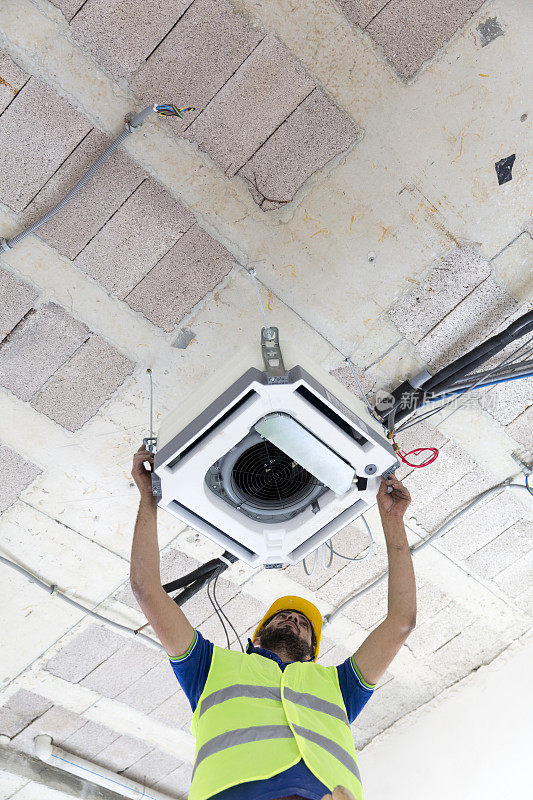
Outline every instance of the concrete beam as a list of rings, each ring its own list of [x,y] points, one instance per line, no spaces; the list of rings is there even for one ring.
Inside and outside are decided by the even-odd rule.
[[[62,792],[69,797],[87,800],[123,800],[123,796],[107,789],[96,785],[41,761],[31,756],[18,751],[12,747],[0,745],[0,775],[5,772],[31,781],[42,786]]]

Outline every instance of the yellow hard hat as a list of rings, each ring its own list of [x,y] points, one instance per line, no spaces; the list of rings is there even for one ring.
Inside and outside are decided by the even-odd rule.
[[[314,629],[316,640],[315,655],[313,661],[317,661],[319,650],[321,637],[322,623],[322,616],[317,607],[309,601],[297,596],[284,596],[275,601],[270,607],[259,623],[252,637],[252,643],[259,634],[266,620],[279,611],[289,609],[301,612],[309,619]]]

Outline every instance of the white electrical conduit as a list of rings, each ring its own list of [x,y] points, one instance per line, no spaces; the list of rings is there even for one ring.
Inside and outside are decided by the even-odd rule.
[[[39,759],[65,771],[110,790],[132,800],[176,800],[168,795],[151,788],[146,788],[137,782],[116,773],[99,765],[68,752],[54,745],[51,736],[44,734],[34,737],[35,753]]]
[[[141,639],[151,646],[164,652],[163,646],[157,641],[111,620],[87,608],[81,604],[58,591],[57,586],[50,586],[19,565],[0,555],[0,563],[4,563],[26,577],[29,581],[38,585],[52,595],[59,597],[69,604],[101,622],[109,627]],[[505,482],[488,490],[481,494],[462,510],[448,520],[444,525],[421,542],[410,548],[413,555],[447,531],[451,525],[461,517],[471,508],[487,497],[503,489],[514,488],[529,491],[524,484]],[[369,591],[387,577],[388,569],[375,580],[354,594],[343,603],[331,614],[325,615],[323,621],[324,627],[330,624],[334,618],[357,598]],[[352,560],[365,560],[361,558]]]
[[[443,534],[460,518],[469,510],[484,499],[501,490],[501,489],[512,488],[522,489],[529,492],[527,486],[522,484],[514,484],[509,482],[505,482],[483,492],[463,509],[452,517],[442,526],[422,541],[410,547],[412,555],[414,555],[437,538]],[[383,581],[388,576],[388,569],[375,580],[355,593],[343,603],[331,614],[324,616],[324,626],[330,625],[334,618],[353,602],[356,599],[369,591]]]

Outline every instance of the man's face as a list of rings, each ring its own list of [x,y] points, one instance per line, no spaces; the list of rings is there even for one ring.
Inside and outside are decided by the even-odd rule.
[[[293,610],[285,610],[277,613],[267,625],[263,627],[259,637],[261,647],[276,652],[279,647],[291,655],[291,660],[298,661],[308,661],[313,654],[311,647],[312,637],[312,626],[307,617],[300,612]]]

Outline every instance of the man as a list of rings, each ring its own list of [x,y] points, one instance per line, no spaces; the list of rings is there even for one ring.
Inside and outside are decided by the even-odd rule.
[[[248,641],[245,654],[215,646],[192,627],[181,609],[168,596],[161,586],[157,534],[157,499],[152,496],[150,472],[143,466],[146,461],[153,466],[153,455],[142,446],[134,456],[132,475],[142,495],[132,545],[130,580],[134,595],[166,651],[174,671],[194,711],[190,730],[197,739],[190,800],[364,800],[350,725],[370,698],[375,686],[416,624],[416,591],[414,573],[403,518],[411,498],[406,488],[393,475],[387,480],[381,479],[377,500],[386,542],[389,568],[388,589],[388,612],[385,619],[370,633],[351,658],[334,668],[317,665],[323,617],[314,605],[300,597],[281,597],[271,606]]]

